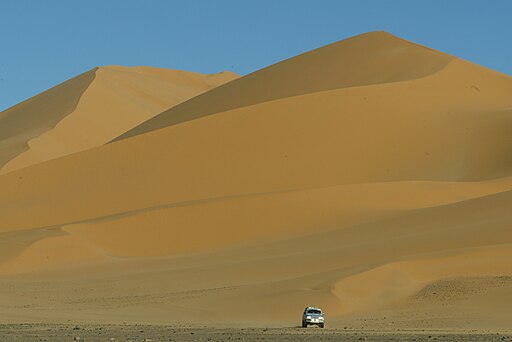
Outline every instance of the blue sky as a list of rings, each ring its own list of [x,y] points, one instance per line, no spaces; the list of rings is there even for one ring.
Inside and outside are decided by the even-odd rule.
[[[0,111],[98,65],[145,65],[210,73],[227,70],[245,74],[306,51],[358,34],[375,30],[385,30],[399,36],[497,70],[512,75],[512,0],[483,1],[435,0],[414,1],[344,0],[160,0],[89,0],[85,1],[73,0],[0,0]]]

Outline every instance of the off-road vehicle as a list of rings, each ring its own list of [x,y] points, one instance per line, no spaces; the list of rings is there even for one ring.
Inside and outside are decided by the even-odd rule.
[[[306,329],[308,325],[317,325],[321,328],[324,328],[325,324],[324,319],[324,314],[320,308],[312,307],[306,307],[304,310],[302,318],[302,327]]]

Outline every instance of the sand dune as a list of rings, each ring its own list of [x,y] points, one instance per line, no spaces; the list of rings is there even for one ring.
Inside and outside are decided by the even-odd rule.
[[[27,150],[27,141],[43,133],[55,125],[66,116],[74,110],[82,94],[92,82],[95,76],[96,68],[61,84],[35,97],[8,109],[0,114],[1,125],[0,126],[1,132],[0,137],[1,141],[0,166],[5,165],[8,161]],[[54,103],[59,105],[54,107]]]
[[[288,97],[336,89],[403,81],[423,77],[439,71],[454,58],[431,49],[423,48],[382,31],[350,38],[292,58],[260,70],[212,92],[207,93],[193,101],[187,102],[172,111],[165,112],[122,135],[119,139],[166,127],[173,124],[224,111]]]
[[[6,300],[0,314],[12,321],[26,319],[165,323],[170,321],[234,325],[297,325],[302,307],[316,304],[328,311],[330,325],[387,328],[443,328],[508,329],[512,311],[499,304],[512,296],[512,236],[511,230],[512,176],[511,148],[512,78],[479,66],[381,32],[371,32],[290,59],[222,85],[156,115],[107,144],[111,129],[95,147],[0,175],[0,242],[10,247],[0,254],[0,300]],[[432,309],[436,301],[426,294],[435,286],[443,288],[444,307]],[[461,315],[459,309],[475,307],[488,298],[484,311],[470,310]],[[46,151],[46,135],[57,134],[57,128],[40,136],[40,147]],[[25,291],[37,281],[46,285],[39,290]],[[460,288],[478,288],[457,297]],[[392,317],[395,325],[388,325],[384,317]],[[86,106],[85,95],[78,105]],[[124,86],[128,79],[118,76]],[[104,71],[116,74],[118,69]]]
[[[1,113],[0,118],[0,173],[4,173],[44,161],[102,145],[121,134],[168,108],[233,79],[238,76],[230,72],[208,75],[182,71],[142,67],[127,67],[112,66],[95,68]]]

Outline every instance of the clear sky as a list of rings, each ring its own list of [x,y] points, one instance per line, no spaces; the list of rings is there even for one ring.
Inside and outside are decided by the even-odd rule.
[[[0,111],[98,65],[144,65],[211,73],[228,70],[241,74],[246,74],[297,54],[368,31],[384,30],[399,36],[497,70],[512,75],[512,0],[479,1],[463,0],[345,0],[137,0],[0,0]]]

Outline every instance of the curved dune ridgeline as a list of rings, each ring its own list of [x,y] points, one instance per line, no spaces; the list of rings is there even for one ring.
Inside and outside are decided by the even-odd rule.
[[[97,67],[87,72],[65,82],[37,96],[10,108],[0,113],[0,168],[18,155],[28,150],[28,141],[33,138],[38,136],[51,129],[61,120],[72,112],[76,107],[83,93],[95,78]]]
[[[55,87],[1,113],[0,118],[0,173],[4,173],[31,165],[105,144],[112,139],[164,110],[214,87],[234,79],[237,75],[227,72],[209,75],[173,70],[144,67],[128,67],[111,66],[96,68]]]
[[[120,136],[118,140],[212,114],[274,100],[317,92],[337,89],[403,81],[423,77],[441,70],[453,57],[415,44],[396,37],[384,31],[377,31],[348,39],[314,50],[262,69],[199,97],[193,101],[186,102],[176,108],[167,111],[149,120]]]

